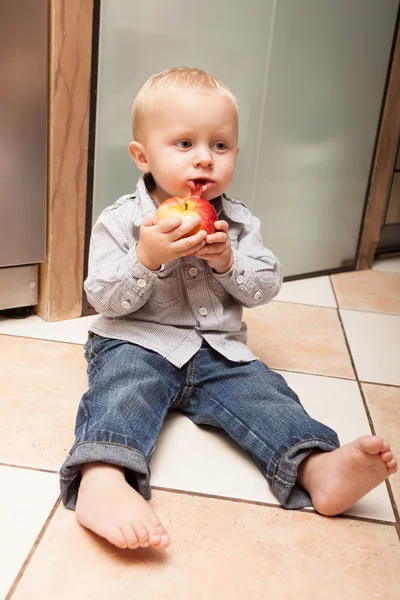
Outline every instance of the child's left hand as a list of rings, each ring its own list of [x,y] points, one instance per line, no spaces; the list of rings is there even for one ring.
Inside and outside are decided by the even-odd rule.
[[[217,232],[206,237],[206,245],[195,254],[196,257],[206,260],[209,266],[218,273],[225,273],[231,269],[233,262],[233,255],[230,238],[228,234],[229,225],[226,221],[223,220],[215,222],[215,228]]]

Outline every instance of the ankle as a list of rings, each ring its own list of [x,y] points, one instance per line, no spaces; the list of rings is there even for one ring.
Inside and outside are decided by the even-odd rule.
[[[315,450],[305,459],[302,462],[299,467],[296,481],[310,493],[313,485],[314,478],[314,474],[319,467],[320,460],[318,460],[320,456],[325,454],[325,452],[319,450]]]
[[[86,481],[95,481],[100,482],[104,480],[110,481],[110,479],[119,480],[125,480],[125,470],[121,467],[107,463],[101,462],[92,462],[90,463],[85,463],[81,468],[81,473],[82,483]]]

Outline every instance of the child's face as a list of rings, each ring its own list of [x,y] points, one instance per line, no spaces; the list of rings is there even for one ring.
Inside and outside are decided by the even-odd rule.
[[[145,118],[142,129],[144,133],[142,141],[130,143],[130,152],[141,171],[151,172],[156,184],[156,189],[152,194],[159,203],[173,196],[186,196],[194,183],[205,184],[201,196],[209,201],[225,191],[232,180],[238,150],[237,139],[237,117],[232,101],[216,92],[200,94],[194,90],[184,90],[178,91],[167,90],[155,101],[154,108]]]

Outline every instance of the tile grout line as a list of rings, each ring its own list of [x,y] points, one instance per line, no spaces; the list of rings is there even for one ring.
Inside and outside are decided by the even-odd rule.
[[[11,600],[12,596],[14,593],[19,583],[22,578],[29,563],[45,533],[57,509],[61,502],[60,496],[59,495],[56,501],[45,522],[38,535],[18,573],[5,598],[5,600]]]
[[[59,471],[57,470],[53,470],[45,469],[38,467],[34,467],[19,465],[7,463],[0,462],[0,467],[4,467],[20,469],[32,471],[37,472],[41,472],[58,475]]]
[[[2,332],[0,330],[0,337],[2,336],[9,337],[17,339],[28,339],[47,342],[54,343],[74,345],[83,347],[86,342],[77,342],[65,340],[57,340],[50,338],[39,337],[32,335],[33,336],[28,335],[24,335],[12,333]]]
[[[367,401],[356,369],[349,342],[348,341],[344,324],[341,317],[339,304],[331,278],[330,279],[333,292],[338,305],[337,311],[339,320],[341,325],[346,344],[354,371],[366,415],[373,435],[376,435],[376,433],[372,417],[370,413]],[[396,522],[396,530],[400,540],[400,517],[396,502],[393,494],[390,482],[388,477],[385,481],[386,487]]]
[[[255,505],[287,512],[289,510],[284,508],[281,504],[275,504],[267,502],[237,498],[212,494],[208,494],[204,492],[198,492],[187,490],[183,490],[158,486],[151,486],[152,490],[185,495],[203,498],[219,500],[241,504]],[[296,509],[304,514],[314,514],[326,519],[344,518],[344,519],[394,527],[394,529],[398,527],[397,522],[379,519],[375,519],[368,517],[362,517],[355,515],[345,514],[341,514],[331,517],[325,517],[324,515],[320,515],[313,507],[307,507],[307,510],[301,509]]]

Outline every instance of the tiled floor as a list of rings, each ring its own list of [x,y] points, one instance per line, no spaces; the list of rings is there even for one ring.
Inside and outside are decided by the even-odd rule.
[[[78,525],[74,514],[59,504],[57,472],[73,440],[73,428],[77,405],[86,387],[86,364],[81,350],[92,317],[50,324],[32,317],[19,321],[0,319],[1,389],[0,418],[0,599],[25,600],[109,600],[115,597],[125,600],[226,600],[295,600],[362,600],[372,598],[400,600],[400,473],[374,490],[339,518],[324,518],[311,511],[286,511],[280,507],[252,461],[225,436],[209,428],[199,428],[178,412],[169,414],[152,460],[153,503],[171,534],[172,546],[166,551],[119,551]],[[337,430],[342,444],[371,430],[387,438],[400,458],[400,264],[397,260],[377,262],[372,271],[337,275],[287,283],[275,303],[246,312],[250,347],[273,368],[280,371],[300,397],[309,414]]]

